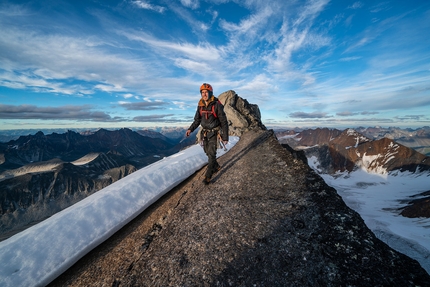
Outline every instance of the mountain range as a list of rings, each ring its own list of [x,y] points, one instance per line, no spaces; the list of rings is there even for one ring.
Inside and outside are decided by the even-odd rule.
[[[289,130],[277,132],[277,136],[281,144],[286,144],[297,150],[303,150],[307,158],[315,157],[319,164],[317,168],[321,174],[329,174],[334,176],[338,173],[347,172],[351,172],[357,169],[362,169],[369,173],[384,175],[391,173],[408,171],[413,173],[426,172],[430,171],[430,157],[427,156],[409,147],[403,145],[392,139],[386,137],[380,138],[380,131],[370,130],[374,135],[374,140],[352,129],[346,129],[342,131],[335,129],[319,128],[297,132]],[[417,195],[420,199],[412,199],[404,202],[403,211],[399,212],[404,216],[411,217],[429,217],[430,203],[430,197],[425,194]],[[405,138],[403,133],[400,138]],[[419,136],[424,136],[421,132]]]
[[[315,156],[320,159],[321,167],[324,173],[333,174],[337,172],[350,171],[358,167],[366,169],[368,172],[385,173],[397,170],[403,171],[407,170],[412,172],[430,170],[430,158],[427,156],[413,149],[403,145],[392,139],[386,137],[379,139],[371,139],[353,129],[346,129],[342,131],[335,129],[319,128],[312,130],[304,130],[298,133],[292,132],[278,132],[277,135],[281,143],[290,145],[293,148],[305,151],[307,157]]]
[[[359,127],[352,129],[372,140],[376,140],[384,138],[391,139],[405,146],[412,148],[425,155],[430,156],[430,127],[426,126],[421,128],[416,129],[392,127],[385,128],[377,126],[378,127]],[[341,134],[343,130],[323,128],[309,129],[298,128],[290,129],[278,129],[275,130],[278,137],[293,135],[297,133],[304,137],[302,144],[309,146],[311,142],[318,142],[327,141],[329,138],[318,140],[316,135],[325,136],[330,136],[335,137]]]
[[[33,135],[22,136],[15,140],[0,144],[0,239],[6,238],[24,228],[46,218],[139,169],[164,157],[177,152],[181,147],[177,139],[169,139],[161,134],[152,132],[150,137],[146,132],[136,132],[129,129],[123,129],[112,131],[101,129],[95,132],[83,135],[73,131],[69,131],[63,134],[54,133],[49,135],[39,132]]]

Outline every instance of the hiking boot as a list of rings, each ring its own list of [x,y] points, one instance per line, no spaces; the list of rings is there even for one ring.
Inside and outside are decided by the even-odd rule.
[[[219,165],[215,168],[214,173],[215,173],[221,170],[221,166]]]
[[[205,177],[203,181],[204,184],[207,185],[210,183],[211,179],[212,178],[206,177]]]

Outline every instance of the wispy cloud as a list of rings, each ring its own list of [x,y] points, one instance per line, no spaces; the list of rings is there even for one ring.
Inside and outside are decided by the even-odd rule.
[[[348,9],[358,9],[364,6],[364,4],[362,2],[358,1],[356,2],[355,2],[350,6],[348,6]]]
[[[344,111],[346,112],[339,112],[335,114],[338,116],[344,117],[349,116],[354,116],[359,114],[360,113],[355,113],[348,111]]]
[[[289,116],[291,118],[300,118],[309,119],[324,118],[331,117],[326,114],[328,113],[320,112],[313,112],[309,113],[305,112],[293,112],[295,113],[290,113]]]
[[[353,56],[351,57],[347,57],[341,58],[338,60],[342,62],[346,62],[355,61],[360,59],[363,57],[357,56]]]
[[[192,9],[197,9],[200,5],[199,0],[180,0],[181,4]]]
[[[272,54],[267,56],[268,70],[282,77],[287,77],[293,80],[300,80],[304,83],[310,83],[314,82],[312,74],[302,69],[293,60],[294,55],[299,53],[305,49],[309,49],[314,51],[330,44],[331,39],[323,34],[314,33],[311,29],[316,17],[323,11],[329,1],[322,0],[320,1],[310,1],[295,15],[285,15],[280,31],[280,37]],[[290,17],[293,20],[289,21]]]
[[[139,0],[135,1],[131,1],[131,3],[138,7],[143,9],[152,10],[159,13],[164,13],[166,9],[166,8],[161,6],[152,4],[148,1],[144,1]]]
[[[165,107],[167,104],[168,103],[160,102],[119,102],[120,106],[121,106],[127,110],[138,110],[140,111],[145,110],[156,110],[165,109]]]
[[[138,83],[142,76],[148,73],[142,65],[134,59],[116,55],[106,51],[95,39],[70,37],[59,35],[46,35],[36,32],[11,28],[0,31],[0,45],[3,57],[2,73],[2,84],[11,87],[24,87],[34,90],[40,89],[46,92],[69,94],[92,94],[91,90],[98,85],[107,86],[123,86]],[[58,82],[69,79],[80,80],[80,84],[70,85],[70,83]]]
[[[30,119],[53,120],[78,120],[106,122],[124,120],[119,118],[113,118],[104,112],[95,110],[90,106],[87,105],[83,106],[76,106],[46,107],[39,107],[32,105],[21,105],[17,106],[0,104],[0,119]]]
[[[167,5],[169,5],[169,9],[173,11],[175,14],[186,22],[194,33],[198,35],[200,31],[201,32],[205,32],[210,28],[209,24],[211,23],[207,22],[203,22],[197,19],[196,18],[191,12],[181,6],[176,4],[176,3],[172,1]],[[195,1],[185,1],[185,3],[189,3],[192,7],[190,8],[197,8],[194,3],[199,2]],[[184,4],[184,2],[181,3]]]
[[[142,116],[138,116],[133,118],[133,121],[138,122],[162,122],[166,123],[170,122],[175,123],[182,122],[185,120],[183,119],[178,118],[173,114],[167,114],[163,115],[154,115]]]
[[[370,8],[370,12],[373,13],[377,13],[385,10],[389,10],[390,8],[390,3],[388,1],[384,1],[384,2],[377,3],[373,6]]]
[[[373,111],[364,111],[359,114],[364,115],[372,115],[379,114],[379,112]]]

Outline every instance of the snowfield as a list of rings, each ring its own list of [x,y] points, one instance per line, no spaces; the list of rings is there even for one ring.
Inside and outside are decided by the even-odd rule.
[[[328,185],[336,189],[338,193],[349,207],[359,213],[367,225],[374,233],[377,237],[394,249],[418,261],[425,270],[430,274],[430,218],[407,218],[399,215],[400,211],[398,209],[405,206],[404,201],[412,199],[411,196],[415,196],[413,199],[419,199],[418,194],[430,190],[430,173],[426,172],[418,173],[402,172],[392,172],[370,173],[366,171],[364,167],[350,173],[339,173],[333,176],[326,174],[322,174],[318,168],[319,164],[315,157],[308,158],[308,163],[314,170],[320,174]]]

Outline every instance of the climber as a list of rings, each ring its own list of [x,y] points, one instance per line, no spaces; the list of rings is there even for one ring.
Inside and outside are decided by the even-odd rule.
[[[208,157],[208,165],[204,180],[203,181],[206,185],[210,183],[213,174],[221,169],[216,159],[217,146],[218,138],[221,137],[221,143],[225,146],[228,142],[228,124],[226,115],[223,106],[215,96],[213,96],[213,89],[211,85],[206,83],[203,83],[200,88],[201,98],[198,103],[197,110],[194,117],[194,121],[186,132],[187,137],[196,129],[201,125],[202,126],[200,138],[203,140],[203,145],[204,151]]]

